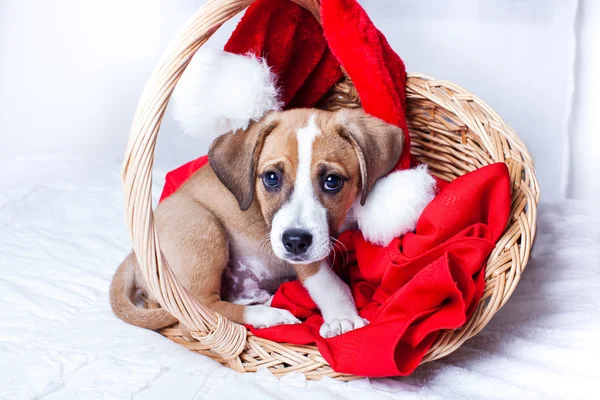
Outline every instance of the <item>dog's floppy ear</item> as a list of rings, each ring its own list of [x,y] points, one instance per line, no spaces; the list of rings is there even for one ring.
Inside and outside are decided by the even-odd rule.
[[[223,184],[235,197],[242,211],[248,210],[253,202],[256,173],[256,166],[266,137],[274,130],[278,123],[271,114],[258,122],[253,122],[246,130],[227,133],[219,137],[211,144],[208,154],[209,162],[216,175]]]
[[[361,205],[364,205],[368,195],[377,180],[390,172],[400,158],[403,149],[404,133],[399,127],[389,124],[358,109],[345,109],[337,112],[338,133],[352,144],[358,157],[361,175]]]

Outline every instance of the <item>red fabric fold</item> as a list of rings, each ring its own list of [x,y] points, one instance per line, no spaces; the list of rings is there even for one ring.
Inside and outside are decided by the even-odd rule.
[[[159,202],[160,202],[172,194],[200,168],[208,163],[208,156],[205,155],[195,160],[189,162],[168,173],[165,178],[165,184]]]

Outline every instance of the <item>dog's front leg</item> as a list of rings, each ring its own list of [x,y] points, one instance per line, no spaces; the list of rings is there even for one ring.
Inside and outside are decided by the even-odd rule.
[[[334,272],[327,261],[322,261],[308,265],[296,265],[297,274],[313,300],[319,308],[324,319],[324,323],[320,329],[321,336],[327,338],[336,336],[364,326],[369,323],[359,316],[349,287]]]

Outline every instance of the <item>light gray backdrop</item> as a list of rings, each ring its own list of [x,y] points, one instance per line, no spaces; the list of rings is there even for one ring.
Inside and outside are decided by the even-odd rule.
[[[588,170],[600,167],[593,154],[600,141],[592,100],[600,90],[594,70],[598,71],[598,50],[593,49],[592,38],[598,36],[599,2],[593,0],[390,0],[361,0],[372,18],[404,60],[409,70],[452,81],[468,89],[489,103],[522,137],[535,156],[544,199],[555,200],[570,196],[592,198],[599,195],[598,180],[589,178]],[[78,157],[121,159],[138,97],[151,70],[166,44],[188,17],[202,4],[204,0],[8,0],[0,2],[0,159],[48,152]],[[175,166],[205,153],[208,142],[184,137],[169,115],[164,122],[157,152],[157,163]],[[208,45],[220,48],[234,27],[234,21],[221,29]]]

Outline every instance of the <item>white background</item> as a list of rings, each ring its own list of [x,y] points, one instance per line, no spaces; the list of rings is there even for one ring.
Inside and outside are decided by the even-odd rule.
[[[594,154],[600,143],[600,132],[594,110],[598,110],[599,81],[592,71],[599,71],[599,49],[593,38],[599,37],[600,1],[590,0],[361,0],[371,17],[406,63],[408,70],[452,81],[468,89],[490,104],[521,136],[535,157],[544,200],[556,200],[568,197],[600,199],[598,179],[589,178],[600,166]],[[187,18],[202,4],[204,0],[8,0],[0,2],[0,158],[46,153],[120,161],[139,94],[163,48]],[[157,164],[176,166],[205,153],[207,142],[182,136],[169,115],[164,122],[157,152]],[[230,22],[208,44],[220,48],[235,25]]]
[[[196,355],[150,331],[137,329],[117,320],[110,311],[106,288],[116,265],[131,248],[123,218],[123,202],[116,178],[135,107],[144,83],[166,43],[203,0],[0,0],[0,398],[129,398],[133,392],[144,398],[282,398],[286,399],[325,398],[371,399],[377,396],[373,388],[386,392],[379,397],[466,399],[489,398],[597,398],[600,308],[600,214],[594,205],[600,200],[598,147],[600,139],[600,0],[365,0],[361,1],[410,69],[459,83],[484,99],[514,127],[534,153],[545,201],[569,197],[595,199],[584,205],[571,200],[539,207],[537,238],[527,269],[509,302],[478,335],[450,357],[428,363],[404,380],[359,380],[346,384],[328,379],[307,384],[291,374],[280,382],[264,374],[238,374]],[[159,143],[154,194],[160,193],[159,174],[206,151],[206,142],[183,137],[170,117],[166,117]],[[210,45],[220,48],[233,27],[230,23]],[[74,162],[36,155],[42,153],[77,158]]]

